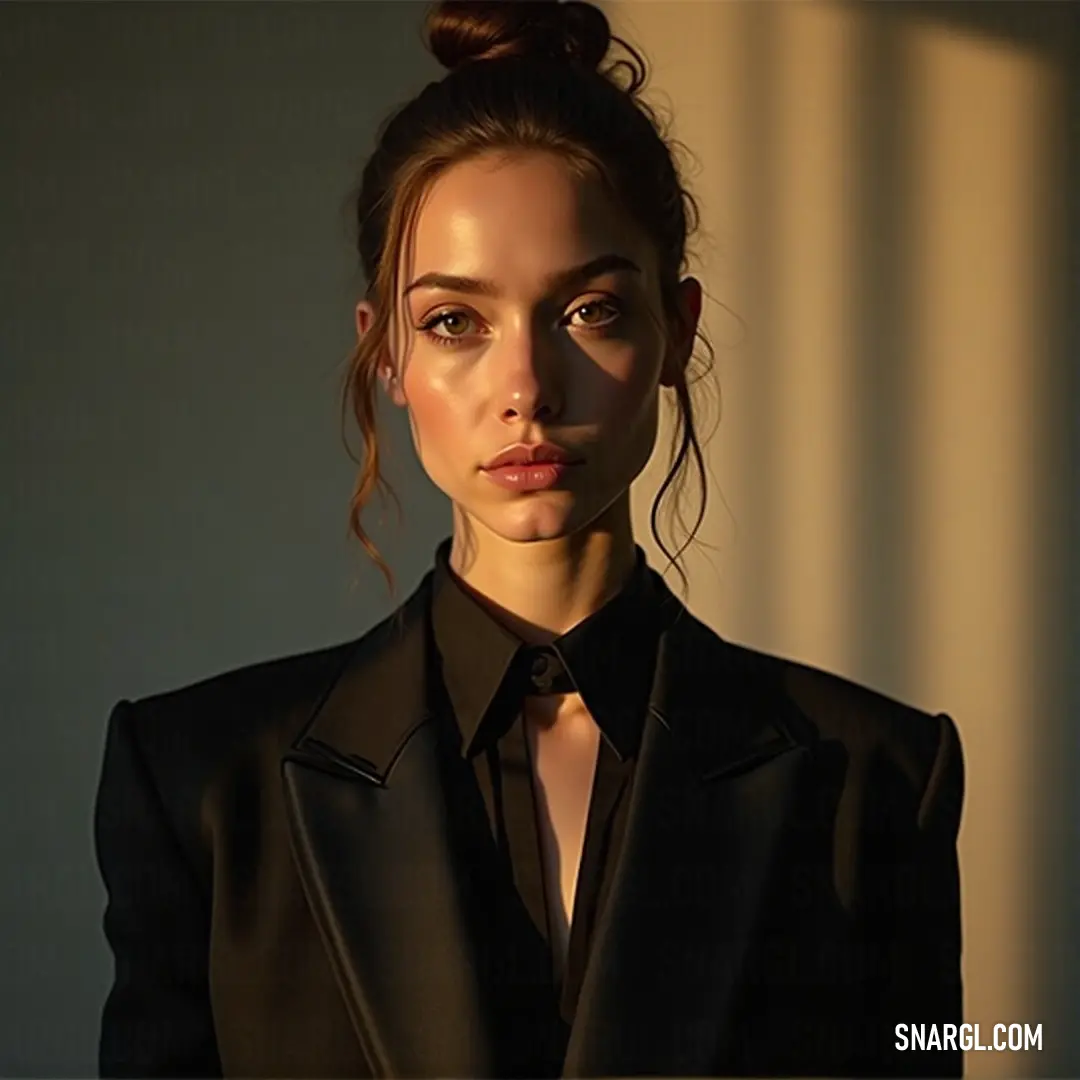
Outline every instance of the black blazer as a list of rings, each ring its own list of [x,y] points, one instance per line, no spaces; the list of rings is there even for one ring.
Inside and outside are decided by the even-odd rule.
[[[496,849],[452,735],[453,719],[430,712],[427,688],[429,573],[398,613],[354,642],[239,669],[171,693],[116,705],[110,718],[95,820],[97,855],[109,896],[103,924],[117,964],[101,1025],[100,1070],[106,1076],[376,1077],[533,1075],[538,1068],[513,1034],[519,989],[499,958],[501,936],[513,932],[513,906],[490,872]],[[663,633],[615,882],[596,932],[562,1075],[961,1075],[961,1052],[895,1052],[896,1024],[962,1022],[957,836],[963,791],[963,764],[956,726],[830,674],[725,641],[678,605],[678,617]]]

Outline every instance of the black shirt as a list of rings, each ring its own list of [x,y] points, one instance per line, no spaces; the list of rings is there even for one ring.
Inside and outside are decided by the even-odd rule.
[[[660,593],[640,545],[633,571],[618,593],[594,613],[546,646],[529,646],[487,612],[449,566],[450,539],[436,549],[431,627],[447,698],[460,730],[462,751],[473,763],[494,836],[535,928],[549,949],[552,985],[565,1026],[572,1021],[597,920],[607,896],[622,836],[630,785],[654,673],[660,628]],[[536,800],[522,710],[525,695],[578,691],[601,734],[571,922],[565,974],[559,986],[552,920],[545,894]]]

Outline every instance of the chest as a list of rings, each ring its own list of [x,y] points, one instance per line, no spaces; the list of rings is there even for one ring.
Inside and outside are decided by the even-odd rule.
[[[291,764],[292,819],[305,827],[284,843],[285,813],[275,799],[237,814],[235,797],[222,802],[213,816],[221,850],[258,850],[259,858],[224,861],[217,871],[212,979],[216,1023],[228,1075],[356,1075],[350,1021],[362,1016],[361,1042],[390,1048],[404,1075],[486,1074],[465,1052],[476,977],[493,981],[491,1032],[509,1031],[508,1045],[521,1045],[520,989],[524,936],[508,925],[512,905],[479,903],[461,919],[452,882],[477,878],[477,866],[445,842],[447,805],[464,805],[465,769],[460,786],[446,786],[435,743],[425,745],[426,727],[399,758],[391,784],[380,788],[359,777]],[[722,1014],[740,1036],[725,1061],[729,1074],[798,1072],[816,1060],[793,1031],[839,1055],[871,975],[864,950],[870,944],[836,901],[836,798],[825,798],[826,784],[784,756],[729,779],[698,785],[686,784],[680,757],[660,758],[661,741],[634,780],[643,807],[620,843],[623,871],[607,902],[607,932],[589,961],[592,990],[581,1012],[598,1039],[616,1033],[603,1053],[606,1075],[626,1075],[647,1063],[661,1073],[687,1075],[687,1016],[708,1028]],[[538,839],[543,841],[548,895],[567,917],[573,910],[574,890],[564,891],[563,866],[579,863],[594,784],[603,792],[602,739],[590,716],[557,728],[534,714],[523,728],[529,743]],[[486,823],[474,820],[475,850],[487,850]],[[702,1048],[694,1060],[714,1069],[712,1045]],[[576,1075],[602,1075],[591,1058]],[[784,805],[784,814],[763,814],[762,805]],[[828,1053],[819,1071],[837,1073]],[[348,972],[342,1003],[337,975]],[[351,1002],[361,987],[363,1010]]]
[[[544,889],[556,939],[554,943],[560,956],[565,957],[584,848],[601,737],[598,725],[580,701],[555,709],[543,699],[527,699],[523,713],[543,872]]]

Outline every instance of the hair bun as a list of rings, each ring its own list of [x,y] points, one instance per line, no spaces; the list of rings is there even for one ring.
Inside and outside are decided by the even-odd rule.
[[[606,55],[612,39],[609,21],[599,8],[583,0],[438,0],[428,12],[425,29],[428,48],[442,66],[453,72],[468,63],[513,56],[561,59],[596,71]]]

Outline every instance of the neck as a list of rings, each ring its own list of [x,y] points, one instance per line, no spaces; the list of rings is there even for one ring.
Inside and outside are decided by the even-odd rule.
[[[636,554],[630,519],[628,492],[594,522],[571,535],[554,539],[522,542],[503,539],[472,518],[465,522],[458,508],[454,507],[454,527],[449,562],[454,572],[497,619],[530,644],[545,644],[587,618],[618,592],[633,570]]]

